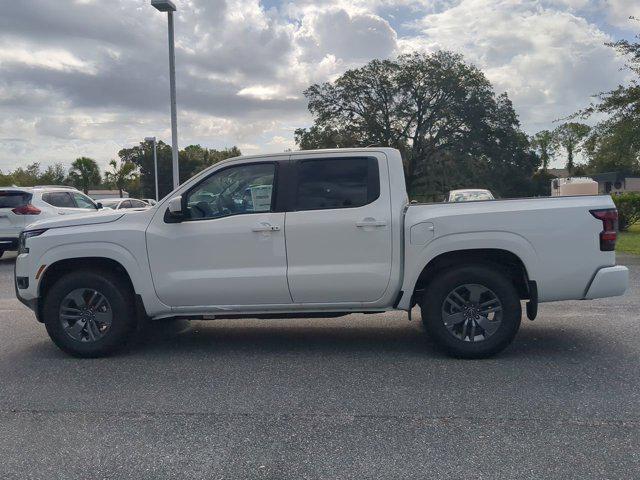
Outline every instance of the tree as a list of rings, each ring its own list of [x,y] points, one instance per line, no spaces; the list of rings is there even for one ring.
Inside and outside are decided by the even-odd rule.
[[[207,149],[198,145],[189,145],[179,152],[180,179],[184,181],[206,168],[224,159],[241,155],[240,151],[236,146],[221,150]],[[142,142],[138,145],[133,147],[120,150],[117,154],[122,162],[131,162],[139,168],[139,180],[140,196],[144,198],[155,198],[155,180],[153,152],[153,145],[148,142]],[[164,197],[173,190],[172,155],[171,147],[160,140],[157,144],[159,197]]]
[[[65,181],[67,177],[67,173],[66,169],[63,164],[57,162],[56,164],[48,166],[42,174],[39,179],[39,184],[48,185],[64,185]]]
[[[496,96],[490,83],[479,69],[464,62],[462,56],[444,50],[430,54],[418,53],[403,55],[394,60],[374,60],[360,68],[348,71],[333,82],[311,85],[304,93],[308,100],[308,108],[314,118],[314,125],[307,129],[297,129],[295,135],[298,146],[303,149],[378,145],[398,148],[403,154],[408,191],[413,198],[433,199],[441,197],[447,189],[459,186],[491,186],[501,192],[507,186],[495,179],[501,168],[527,183],[535,170],[530,167],[539,159],[528,150],[528,140],[520,130],[517,117],[507,95]]]
[[[119,190],[119,195],[121,199],[123,196],[123,190],[128,187],[137,176],[137,166],[131,162],[123,162],[121,161],[119,165],[115,160],[112,160],[108,163],[112,170],[110,171],[106,171],[104,175],[105,183]]]
[[[35,162],[24,167],[20,167],[15,169],[11,174],[13,184],[24,187],[29,186],[33,186],[38,185],[41,175],[41,170],[39,162]]]
[[[589,159],[587,168],[590,173],[599,173],[616,171],[640,175],[640,139],[636,136],[638,132],[632,119],[626,117],[625,119],[604,121],[597,125],[592,134],[585,143],[585,150]]]
[[[587,136],[591,130],[589,126],[581,123],[573,122],[567,122],[557,127],[553,132],[555,146],[558,148],[562,148],[566,151],[567,157],[567,161],[566,166],[567,170],[570,175],[574,172],[574,155],[580,151]]]
[[[77,188],[81,188],[86,195],[90,187],[99,185],[101,182],[101,176],[99,168],[95,160],[87,157],[79,157],[72,164],[69,173],[69,178],[72,184]]]
[[[531,146],[539,155],[542,166],[542,170],[546,172],[550,162],[555,155],[555,151],[556,147],[553,133],[548,130],[543,130],[536,133],[531,139]]]
[[[596,126],[592,135],[586,143],[586,147],[589,158],[589,170],[594,173],[615,170],[636,173],[640,173],[640,42],[631,42],[626,39],[606,44],[628,59],[625,67],[635,75],[627,85],[618,85],[615,89],[597,94],[597,101],[593,103],[587,108],[578,112],[573,116],[586,118],[596,114],[608,116]]]

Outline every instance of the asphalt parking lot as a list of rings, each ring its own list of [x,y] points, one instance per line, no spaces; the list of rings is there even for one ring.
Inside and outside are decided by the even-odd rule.
[[[8,253],[0,262],[0,478],[118,478],[296,479],[431,478],[521,478],[605,479],[639,478],[640,468],[640,257],[620,257],[632,270],[632,287],[625,297],[589,302],[570,302],[543,305],[535,323],[526,320],[514,344],[499,357],[480,361],[451,360],[438,353],[415,320],[410,324],[402,314],[391,314],[320,320],[224,321],[159,324],[120,355],[108,359],[78,360],[65,356],[50,342],[42,325],[14,298],[12,279],[13,262]]]

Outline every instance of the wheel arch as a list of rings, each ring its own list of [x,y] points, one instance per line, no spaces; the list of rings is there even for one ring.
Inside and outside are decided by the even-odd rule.
[[[115,274],[129,285],[135,292],[135,288],[132,280],[126,268],[119,262],[110,257],[80,257],[61,259],[47,266],[43,273],[38,285],[38,297],[42,298],[55,282],[65,274],[79,270],[89,270],[93,271],[100,270],[106,270]]]
[[[418,272],[415,279],[411,284],[411,288],[404,290],[411,295],[404,295],[398,308],[411,308],[416,302],[416,297],[423,291],[428,288],[429,284],[443,271],[463,265],[485,265],[499,270],[509,278],[516,288],[521,299],[529,299],[531,295],[531,287],[536,283],[531,281],[530,272],[522,258],[512,251],[500,248],[473,248],[469,249],[450,250],[431,257]]]

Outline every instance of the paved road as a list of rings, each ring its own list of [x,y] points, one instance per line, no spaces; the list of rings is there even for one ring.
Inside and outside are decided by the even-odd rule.
[[[632,265],[632,289],[623,299],[543,305],[537,321],[525,322],[514,344],[498,358],[480,361],[455,361],[437,353],[417,322],[408,323],[403,315],[351,316],[343,319],[197,322],[164,325],[114,358],[81,361],[64,356],[50,343],[42,326],[12,297],[12,259],[0,260],[0,479],[55,478],[360,479],[455,478],[476,479],[513,478],[611,479],[639,478],[640,468],[640,257],[623,257],[620,262]]]

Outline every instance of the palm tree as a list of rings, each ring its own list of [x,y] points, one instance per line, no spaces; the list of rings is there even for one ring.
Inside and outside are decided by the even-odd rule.
[[[90,187],[101,184],[101,177],[100,170],[95,160],[87,157],[79,157],[72,164],[69,173],[69,178],[76,187],[81,187],[83,191],[86,195]]]
[[[539,153],[542,164],[542,169],[545,173],[548,168],[550,161],[555,155],[555,151],[556,147],[554,133],[548,130],[542,130],[534,135],[531,139],[531,146]]]
[[[574,172],[575,167],[574,162],[574,154],[580,151],[583,145],[585,139],[592,129],[589,126],[584,124],[572,122],[568,122],[557,127],[553,132],[556,146],[566,149],[567,155],[567,161],[566,168],[571,176]]]
[[[123,190],[138,176],[136,171],[137,167],[133,162],[124,161],[119,164],[115,160],[111,160],[109,164],[113,171],[105,171],[105,182],[118,189],[120,198],[123,198]]]

